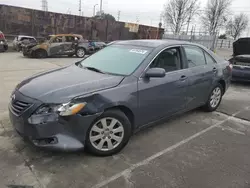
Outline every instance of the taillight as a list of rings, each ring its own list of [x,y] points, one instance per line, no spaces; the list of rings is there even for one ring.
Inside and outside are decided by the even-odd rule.
[[[231,72],[233,68],[233,66],[230,62],[229,67]]]
[[[3,34],[1,32],[0,34],[0,39],[4,39],[5,38]]]

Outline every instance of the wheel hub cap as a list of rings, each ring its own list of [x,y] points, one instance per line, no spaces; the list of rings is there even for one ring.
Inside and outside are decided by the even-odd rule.
[[[90,131],[89,139],[92,146],[101,151],[108,151],[113,149],[117,147],[122,142],[124,135],[124,128],[120,121],[114,118],[103,118],[101,119],[93,125]]]

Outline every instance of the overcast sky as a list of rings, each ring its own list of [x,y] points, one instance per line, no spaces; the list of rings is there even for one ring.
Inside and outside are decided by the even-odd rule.
[[[131,22],[136,22],[137,18],[141,24],[157,26],[160,20],[160,14],[163,9],[163,5],[169,0],[103,0],[103,9],[106,13],[110,13],[117,18],[118,13],[119,9],[121,11],[120,16],[120,21]],[[79,14],[78,10],[79,8],[79,0],[48,0],[48,7],[49,11],[55,12],[59,12],[64,13],[71,12],[71,14]],[[41,0],[0,0],[0,3],[37,9],[41,9],[41,4],[42,6]],[[246,13],[250,18],[250,0],[234,0],[232,4],[231,9],[236,15],[242,12]],[[96,4],[100,4],[100,0],[82,0],[82,9],[84,16],[89,16],[89,17],[93,15],[93,6]],[[208,0],[200,0],[202,9],[205,5]],[[96,7],[99,9],[99,6]]]

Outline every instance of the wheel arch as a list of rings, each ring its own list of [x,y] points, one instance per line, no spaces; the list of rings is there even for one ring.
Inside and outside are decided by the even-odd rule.
[[[47,50],[46,50],[42,48],[39,48],[32,50],[32,57],[36,57],[35,56],[38,51],[43,51],[47,54],[45,55],[48,56],[48,54]]]
[[[218,81],[219,85],[220,83],[223,89],[223,96],[225,94],[226,88],[226,84],[225,80],[221,79]]]
[[[135,116],[132,110],[128,107],[124,105],[118,105],[110,107],[109,107],[105,109],[104,110],[104,111],[113,110],[119,110],[125,114],[128,118],[130,122],[132,127],[132,131],[134,131],[135,127]]]

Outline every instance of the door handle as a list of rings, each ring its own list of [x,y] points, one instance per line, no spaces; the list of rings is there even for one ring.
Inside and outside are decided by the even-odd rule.
[[[182,75],[180,79],[180,81],[185,81],[187,78],[187,76],[183,75]]]

